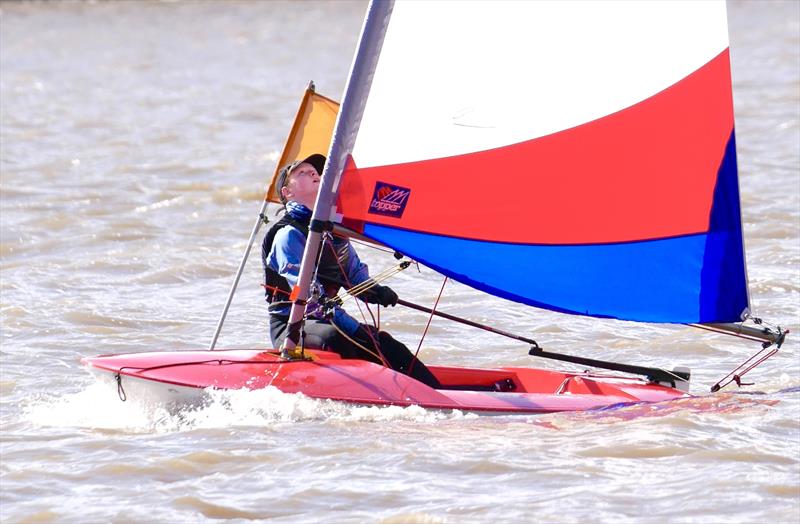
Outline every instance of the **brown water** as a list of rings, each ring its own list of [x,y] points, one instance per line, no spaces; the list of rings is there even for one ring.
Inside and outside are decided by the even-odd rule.
[[[745,377],[756,385],[670,404],[570,415],[481,418],[460,413],[430,413],[417,408],[358,408],[267,391],[220,393],[206,410],[178,415],[147,411],[94,383],[78,359],[99,353],[207,347],[302,91],[311,78],[323,94],[340,97],[365,4],[342,2],[0,3],[0,108],[2,227],[0,289],[2,310],[0,402],[0,521],[5,522],[455,522],[800,522],[800,338],[793,335],[779,353]],[[795,330],[800,324],[800,3],[734,2],[729,4],[738,150],[752,307],[757,315]],[[688,328],[574,318],[520,307],[448,282],[441,309],[536,338],[549,349],[652,365],[686,364],[694,368],[693,392],[700,394],[757,349],[757,345]],[[426,362],[469,365],[538,365],[518,343],[436,320],[421,351]],[[219,347],[264,347],[266,335],[258,261],[249,264],[220,340]],[[392,285],[407,299],[431,305],[441,283],[434,273],[425,269],[404,272]],[[426,317],[397,308],[384,314],[385,326],[414,348]],[[375,270],[390,264],[379,254],[361,251]]]

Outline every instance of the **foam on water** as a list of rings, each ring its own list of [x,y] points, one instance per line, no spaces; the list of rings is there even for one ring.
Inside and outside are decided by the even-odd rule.
[[[478,415],[457,410],[445,411],[427,410],[418,406],[372,406],[351,404],[324,399],[314,399],[300,393],[290,394],[271,386],[256,390],[205,390],[203,405],[182,407],[177,409],[129,400],[121,401],[116,390],[107,384],[93,382],[75,393],[61,395],[41,394],[28,401],[21,419],[39,427],[81,428],[95,430],[145,434],[158,434],[205,429],[223,429],[241,426],[273,428],[304,422],[337,422],[388,423],[404,421],[423,424],[478,419]],[[784,374],[778,384],[770,384],[768,391],[744,388],[654,404],[619,405],[584,412],[552,414],[548,416],[532,415],[494,415],[490,417],[495,423],[531,423],[538,427],[551,430],[569,430],[589,424],[593,426],[625,423],[645,419],[660,419],[663,424],[675,424],[680,427],[693,426],[693,417],[747,416],[754,413],[764,416],[765,411],[781,402],[797,396],[799,386],[795,378]]]
[[[57,396],[45,394],[31,400],[23,412],[23,420],[41,427],[67,427],[131,433],[165,433],[206,429],[224,429],[238,426],[269,427],[300,422],[377,422],[410,421],[428,424],[446,420],[470,419],[477,416],[456,410],[447,412],[426,410],[418,406],[362,406],[327,400],[314,399],[301,394],[287,394],[271,386],[257,390],[207,390],[204,402],[201,406],[171,410],[166,407],[137,402],[133,400],[121,401],[116,391],[105,384],[97,382],[76,393]]]
[[[59,395],[42,394],[29,400],[28,405],[23,408],[22,420],[40,427],[73,428],[80,428],[129,432],[152,432],[156,427],[155,421],[165,417],[166,409],[152,410],[134,402],[122,403],[119,399],[112,395],[109,387],[100,383],[93,383],[86,388],[76,393]]]

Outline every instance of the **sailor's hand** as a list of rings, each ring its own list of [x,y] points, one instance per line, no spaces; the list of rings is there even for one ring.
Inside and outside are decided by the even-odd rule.
[[[373,289],[376,296],[376,302],[382,306],[387,307],[396,305],[399,297],[390,287],[377,285]]]

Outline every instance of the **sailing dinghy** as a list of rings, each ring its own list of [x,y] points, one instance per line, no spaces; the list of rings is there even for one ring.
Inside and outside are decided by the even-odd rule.
[[[94,374],[116,386],[120,399],[136,398],[170,404],[201,403],[207,389],[276,388],[284,392],[367,405],[397,405],[491,413],[539,413],[592,409],[621,404],[662,401],[688,396],[689,371],[620,364],[543,351],[535,341],[426,308],[428,312],[512,337],[531,345],[530,355],[572,362],[602,371],[573,372],[514,367],[487,369],[429,366],[444,387],[436,390],[376,363],[342,359],[334,353],[303,347],[299,336],[322,236],[332,230],[385,246],[474,289],[521,304],[568,314],[646,322],[686,324],[762,341],[763,350],[715,387],[734,381],[781,346],[785,330],[743,324],[751,317],[741,222],[725,1],[667,2],[414,2],[374,0],[369,6],[341,105],[308,91],[280,164],[323,150],[328,154],[289,321],[298,329],[282,349],[214,350],[229,298],[210,350],[152,352],[87,358],[83,361]],[[274,189],[269,189],[232,288],[232,295]],[[321,117],[327,132],[311,132]]]

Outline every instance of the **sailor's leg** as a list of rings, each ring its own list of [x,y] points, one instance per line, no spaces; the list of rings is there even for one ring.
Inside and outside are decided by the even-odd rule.
[[[375,344],[376,341],[381,353],[392,369],[410,376],[434,388],[440,388],[441,384],[422,362],[414,357],[409,349],[386,332],[378,332],[373,328],[363,324],[352,338],[359,344],[355,344],[340,334],[338,330],[326,320],[308,319],[304,324],[304,347],[312,349],[323,349],[336,352],[346,359],[361,359],[381,364]],[[270,334],[275,349],[280,347],[286,335],[287,318],[273,315],[270,318]]]
[[[305,347],[323,349],[336,352],[344,358],[361,358],[360,354],[349,341],[347,341],[329,321],[325,320],[311,319],[307,319],[304,325],[305,337]]]
[[[270,338],[274,349],[280,349],[286,335],[288,322],[288,316],[273,315],[269,315],[269,326]]]
[[[345,358],[353,358],[354,356],[348,346],[344,348],[344,355],[338,348],[342,346],[339,340],[339,335],[335,328],[326,320],[313,319],[309,319],[304,322],[303,331],[305,334],[303,341],[305,347],[311,349],[322,349],[339,352]],[[270,337],[275,348],[280,348],[287,334],[287,329],[288,317],[270,315]]]
[[[388,332],[380,331],[377,338],[382,354],[394,370],[406,374],[427,385],[433,388],[440,388],[441,384],[426,366],[419,359],[415,359],[413,354],[404,344],[393,338]]]

